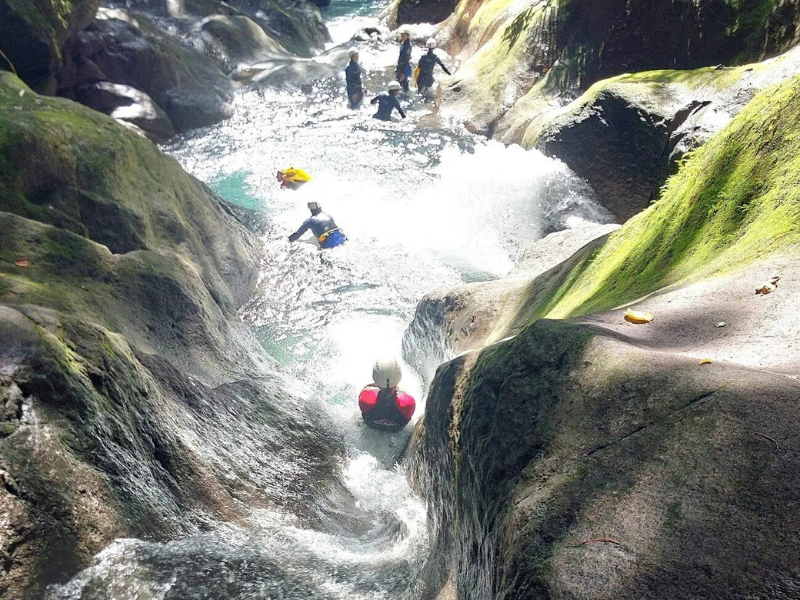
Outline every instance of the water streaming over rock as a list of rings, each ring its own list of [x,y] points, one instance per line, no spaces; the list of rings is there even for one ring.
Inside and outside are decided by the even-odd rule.
[[[316,528],[303,525],[289,509],[254,510],[245,524],[220,524],[207,533],[167,543],[121,539],[97,556],[95,564],[67,584],[51,589],[51,598],[109,600],[209,598],[366,599],[419,597],[420,576],[427,554],[426,505],[410,491],[402,466],[396,464],[412,429],[390,435],[363,427],[356,403],[357,391],[370,380],[371,364],[378,355],[401,353],[402,336],[422,295],[435,288],[497,277],[508,272],[527,244],[554,230],[609,216],[591,200],[591,191],[563,165],[539,154],[476,139],[454,125],[438,121],[433,104],[411,97],[403,100],[410,116],[403,122],[382,123],[372,119],[369,106],[354,112],[344,106],[342,80],[317,82],[310,94],[264,90],[244,92],[237,100],[235,117],[225,123],[182,138],[167,149],[191,172],[231,202],[255,211],[263,229],[264,256],[259,292],[242,312],[266,349],[296,381],[303,394],[325,399],[333,430],[342,436],[349,451],[342,489],[334,492]],[[307,216],[306,202],[319,201],[347,234],[348,244],[322,253],[312,241],[290,245],[286,238]],[[344,43],[360,28],[374,23],[380,5],[341,0],[328,10],[334,42]],[[377,93],[388,80],[396,54],[395,43],[360,43],[369,91]],[[431,372],[446,354],[429,351],[430,340],[405,339],[405,358]],[[291,165],[309,170],[315,180],[296,191],[278,190],[275,169]],[[406,364],[402,387],[419,399],[417,420],[425,407],[422,377]],[[248,448],[238,448],[244,461]]]

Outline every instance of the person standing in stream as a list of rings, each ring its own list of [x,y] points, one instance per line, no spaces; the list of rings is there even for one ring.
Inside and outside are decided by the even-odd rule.
[[[403,28],[400,30],[401,46],[396,71],[396,79],[401,85],[404,92],[409,92],[409,81],[412,75],[411,59],[412,53],[412,47],[410,39],[410,32],[408,28]]]
[[[442,68],[447,75],[452,75],[440,58],[436,55],[434,51],[437,46],[436,40],[431,38],[426,41],[428,52],[421,57],[418,64],[419,70],[417,81],[418,93],[423,94],[434,85],[434,70],[437,64]]]
[[[347,94],[350,108],[355,109],[360,108],[364,95],[363,86],[361,77],[362,73],[359,63],[359,54],[357,48],[353,47],[349,49],[348,54],[350,61],[345,69]]]

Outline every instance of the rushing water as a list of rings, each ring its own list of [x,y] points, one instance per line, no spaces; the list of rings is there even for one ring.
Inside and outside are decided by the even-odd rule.
[[[246,528],[222,525],[214,532],[168,543],[119,540],[99,555],[94,565],[66,585],[52,589],[53,598],[140,600],[155,598],[339,598],[344,599],[415,598],[427,547],[424,502],[410,491],[401,466],[395,465],[412,427],[396,435],[373,431],[362,424],[356,402],[359,389],[368,382],[376,356],[400,355],[402,335],[421,296],[435,288],[498,277],[509,271],[525,246],[549,231],[604,218],[586,186],[563,165],[536,153],[489,143],[437,119],[433,105],[414,97],[404,99],[409,118],[389,123],[374,121],[368,106],[356,112],[345,108],[342,81],[318,82],[310,95],[255,90],[241,94],[232,120],[183,138],[167,149],[190,171],[230,201],[262,214],[264,250],[260,291],[242,313],[264,346],[305,389],[306,393],[326,400],[331,420],[350,448],[344,483],[358,507],[376,516],[351,530],[310,531],[289,513],[254,511]],[[287,236],[304,220],[308,200],[319,201],[347,234],[348,244],[323,253],[310,240],[289,245]],[[327,10],[334,43],[346,43],[359,28],[375,23],[381,4],[359,0],[338,0]],[[388,81],[397,50],[396,43],[359,43],[369,91],[378,92]],[[280,190],[274,176],[276,169],[291,165],[307,169],[315,179],[298,191]],[[417,419],[424,409],[424,391],[419,376],[406,366],[402,386],[419,400]]]

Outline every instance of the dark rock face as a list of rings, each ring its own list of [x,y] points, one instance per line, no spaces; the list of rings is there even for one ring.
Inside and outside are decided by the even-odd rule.
[[[0,48],[21,78],[37,90],[46,93],[55,93],[55,77],[60,68],[62,56],[62,48],[67,39],[91,23],[99,5],[99,0],[0,0]],[[13,68],[0,56],[0,69],[8,70]]]
[[[211,59],[198,51],[183,45],[176,39],[161,33],[142,16],[132,16],[120,11],[110,11],[76,37],[72,55],[77,63],[89,61],[105,75],[107,81],[132,87],[149,95],[168,116],[178,133],[216,123],[231,116],[234,85]],[[77,94],[72,81],[62,81],[62,94],[69,96]]]
[[[448,18],[452,13],[457,3],[453,0],[401,0],[397,7],[397,24],[438,23]]]
[[[563,109],[551,111],[534,120],[524,141],[525,147],[534,147],[563,161],[591,184],[600,202],[622,222],[645,208],[657,198],[668,177],[677,171],[679,161],[686,153],[700,146],[738,114],[759,90],[796,75],[800,70],[800,50],[794,49],[775,59],[758,64],[731,69],[708,68],[691,71],[661,71],[624,76],[599,83],[583,96]]]
[[[656,197],[671,168],[673,151],[679,140],[674,134],[695,112],[707,105],[699,101],[689,102],[676,112],[671,105],[645,104],[608,92],[601,92],[592,105],[573,121],[560,127],[554,127],[539,138],[537,148],[546,154],[560,158],[592,186],[601,204],[615,215],[619,222],[625,221],[645,208]]]
[[[558,59],[562,76],[584,88],[599,80],[627,72],[661,69],[689,69],[718,64],[740,64],[776,55],[794,45],[798,41],[797,26],[800,22],[800,5],[793,1],[782,3],[780,10],[773,8],[774,2],[761,0],[737,4],[724,0],[704,0],[700,2],[601,0],[597,1],[571,0],[558,15],[553,41],[557,50],[551,61]]]
[[[538,321],[513,340],[441,366],[428,401],[421,449],[436,539],[428,578],[430,598],[449,580],[456,589],[453,598],[473,599],[568,598],[794,598],[800,529],[796,505],[786,500],[797,495],[798,451],[784,442],[796,436],[800,388],[791,378],[722,364],[704,372],[693,359],[646,349],[618,334],[581,324]]]
[[[249,507],[287,507],[312,526],[319,522],[327,496],[338,489],[334,476],[342,447],[336,435],[326,430],[321,407],[294,395],[235,313],[249,297],[257,279],[254,239],[231,217],[224,203],[146,140],[125,130],[113,119],[67,100],[38,97],[12,76],[0,73],[0,312],[0,505],[7,516],[0,528],[0,591],[8,599],[40,598],[45,585],[65,581],[113,539],[125,535],[159,540],[204,530],[223,520],[243,524]]]
[[[77,100],[84,105],[104,113],[124,123],[130,123],[142,131],[152,140],[158,143],[162,143],[172,138],[175,134],[172,124],[167,116],[148,95],[129,86],[100,82],[81,86],[77,90]]]

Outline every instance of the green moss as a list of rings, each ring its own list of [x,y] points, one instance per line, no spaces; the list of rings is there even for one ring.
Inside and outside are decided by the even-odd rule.
[[[800,251],[800,77],[796,77],[759,94],[729,126],[686,160],[677,175],[670,179],[658,201],[609,237],[608,241],[580,262],[565,279],[537,300],[529,314],[533,317],[565,318],[605,310],[637,299],[660,288],[689,279],[726,273],[774,254]]]
[[[78,5],[85,4],[88,8],[83,8],[87,15],[93,15],[99,5],[99,0],[37,0],[6,0],[13,11],[26,22],[36,36],[51,43],[55,56],[60,59],[61,53],[61,47],[69,32],[73,15]]]

